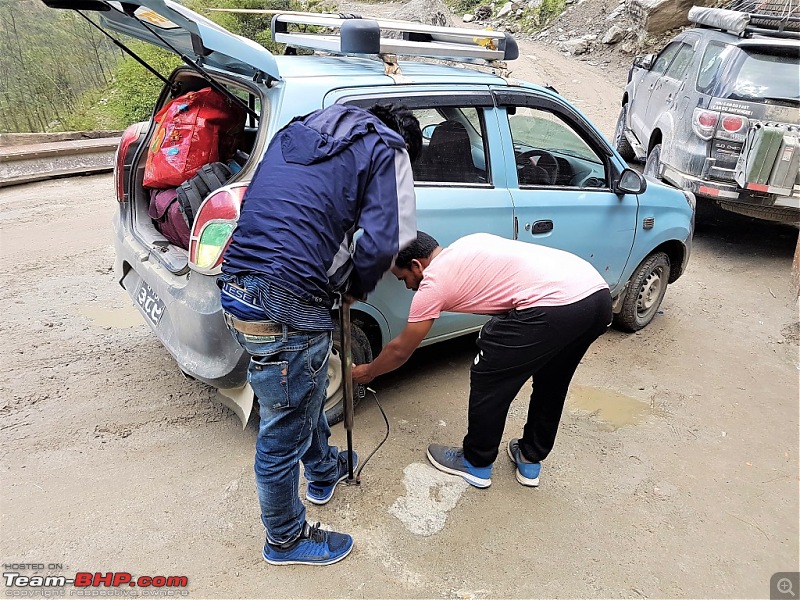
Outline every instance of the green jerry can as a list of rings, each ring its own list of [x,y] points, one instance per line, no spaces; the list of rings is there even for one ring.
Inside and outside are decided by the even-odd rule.
[[[798,174],[798,166],[800,159],[798,148],[798,132],[796,128],[784,125],[765,123],[755,123],[748,132],[744,146],[738,159],[734,174],[737,184],[742,188],[780,194],[790,194]]]

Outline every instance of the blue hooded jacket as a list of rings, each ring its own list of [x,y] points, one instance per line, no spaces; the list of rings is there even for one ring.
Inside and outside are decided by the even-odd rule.
[[[255,275],[312,305],[332,307],[334,292],[345,292],[355,297],[362,297],[373,290],[400,250],[416,238],[415,199],[410,161],[402,137],[369,112],[356,106],[334,105],[293,120],[273,137],[244,197],[237,226],[225,255],[222,269],[224,276]]]

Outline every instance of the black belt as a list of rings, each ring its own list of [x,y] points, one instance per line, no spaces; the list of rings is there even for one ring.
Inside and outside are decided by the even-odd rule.
[[[249,335],[283,335],[284,325],[273,321],[247,321],[239,319],[227,312],[223,312],[224,319],[227,326],[241,333]],[[287,329],[287,333],[292,333],[292,329]]]

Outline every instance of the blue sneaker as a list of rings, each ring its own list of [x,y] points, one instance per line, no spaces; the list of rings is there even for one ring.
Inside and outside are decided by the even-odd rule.
[[[338,463],[338,477],[334,481],[329,483],[321,482],[313,482],[309,481],[307,487],[306,499],[310,502],[317,505],[323,505],[330,501],[337,485],[348,477],[347,451],[339,452]],[[358,458],[357,454],[354,450],[352,453],[353,459],[353,467],[354,473],[358,463]]]
[[[265,543],[262,553],[264,560],[268,563],[274,565],[327,565],[335,563],[343,559],[351,552],[353,545],[353,540],[350,535],[319,529],[319,523],[313,526],[305,523],[299,538],[287,544],[281,545],[276,545]]]
[[[430,444],[427,450],[427,456],[432,465],[440,471],[460,476],[473,486],[480,488],[488,488],[491,484],[492,465],[485,467],[474,467],[464,456],[463,449],[459,447],[451,447],[435,444]]]
[[[516,466],[516,478],[519,483],[525,486],[534,487],[538,487],[541,468],[541,463],[532,463],[523,457],[519,445],[519,439],[516,438],[509,441],[507,449],[509,456]]]

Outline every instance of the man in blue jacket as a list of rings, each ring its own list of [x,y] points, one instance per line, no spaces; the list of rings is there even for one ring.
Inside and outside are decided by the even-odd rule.
[[[306,522],[304,505],[299,498],[299,461],[303,462],[308,483],[306,499],[318,505],[329,502],[338,483],[347,477],[347,454],[328,444],[330,430],[324,412],[327,384],[327,366],[334,326],[331,314],[334,298],[340,292],[350,301],[366,297],[390,267],[396,254],[416,238],[415,200],[411,164],[420,151],[422,140],[418,121],[406,107],[377,105],[367,110],[353,106],[335,105],[293,120],[273,137],[244,197],[237,226],[225,255],[219,282],[226,321],[237,341],[251,356],[247,377],[260,403],[260,425],[256,444],[255,471],[262,520],[267,534],[262,556],[270,564],[333,564],[348,555],[353,546],[351,535],[323,530]]]

